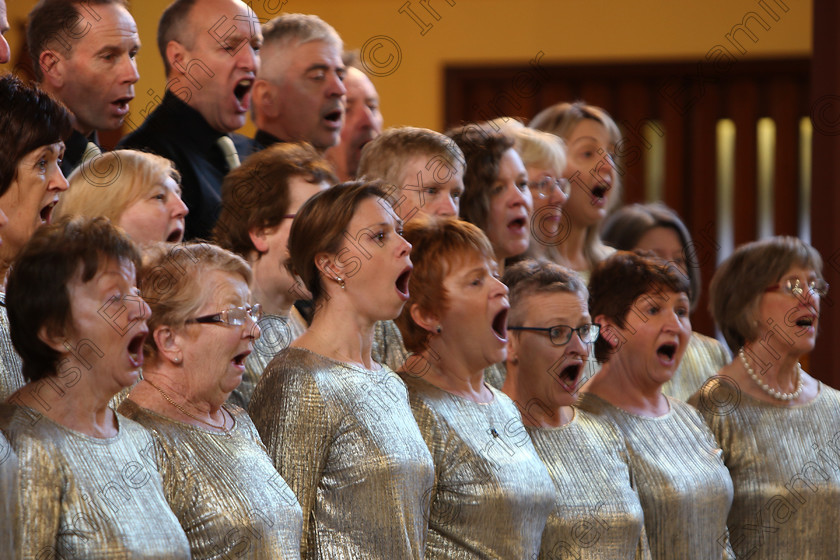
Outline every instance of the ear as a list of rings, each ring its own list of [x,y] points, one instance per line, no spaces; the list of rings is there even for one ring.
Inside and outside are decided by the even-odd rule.
[[[60,64],[61,59],[55,51],[46,48],[39,56],[38,62],[45,80],[48,84],[54,88],[61,88],[64,84],[63,65]]]
[[[166,49],[166,58],[173,74],[180,75],[184,73],[180,68],[184,68],[184,61],[187,56],[186,48],[180,43],[174,40],[170,40],[167,44]]]
[[[595,317],[593,322],[600,325],[600,331],[599,338],[605,340],[612,348],[616,348],[619,344],[622,336],[619,332],[619,328],[613,320],[602,314]]]
[[[252,88],[252,98],[255,106],[259,109],[260,113],[271,119],[276,119],[279,115],[279,111],[281,100],[277,99],[275,95],[275,88],[267,81],[263,79],[256,79]]]
[[[439,324],[439,318],[435,313],[422,309],[417,303],[413,303],[410,308],[409,313],[412,319],[418,326],[431,333],[436,334],[436,331]]]
[[[268,244],[266,238],[269,232],[264,228],[253,227],[248,231],[249,237],[256,250],[261,254],[268,252]]]
[[[333,263],[333,256],[326,253],[320,253],[315,256],[315,262],[316,266],[322,274],[329,278],[333,278],[340,277],[341,275]]]
[[[508,331],[507,351],[507,355],[506,362],[511,362],[515,363],[518,359],[518,347],[520,343],[518,334],[514,332]]]
[[[180,363],[183,354],[181,336],[169,327],[163,325],[157,327],[152,334],[153,339],[157,348],[160,359],[165,359],[171,362]]]
[[[67,338],[64,332],[59,332],[54,329],[50,329],[47,325],[42,325],[39,329],[37,335],[39,339],[49,347],[59,353],[66,353],[67,349],[64,344]]]

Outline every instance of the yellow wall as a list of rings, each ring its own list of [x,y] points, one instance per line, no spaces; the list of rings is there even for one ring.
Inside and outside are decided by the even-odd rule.
[[[387,126],[406,124],[436,128],[443,127],[443,66],[452,63],[523,63],[542,50],[544,62],[687,60],[699,60],[718,43],[736,52],[724,36],[750,12],[755,12],[769,24],[769,31],[754,23],[749,26],[759,39],[755,44],[742,34],[737,35],[747,52],[744,57],[807,56],[811,53],[812,0],[431,0],[427,3],[441,18],[437,20],[415,0],[409,6],[432,27],[422,36],[418,25],[405,13],[398,13],[407,0],[287,0],[254,0],[250,2],[261,19],[283,12],[315,13],[332,24],[341,34],[348,48],[360,48],[372,37],[385,36],[401,49],[401,63],[391,75],[373,78],[383,100],[382,108]],[[155,97],[163,94],[165,79],[155,44],[157,19],[169,0],[133,0],[132,11],[139,27],[143,47],[139,60],[141,77],[132,106],[135,114]],[[14,53],[21,43],[17,32],[34,0],[7,0],[12,31],[8,36]],[[383,47],[375,53],[380,61],[387,59],[388,40],[379,40]],[[764,6],[775,12],[778,21],[768,14]],[[254,129],[249,124],[242,132],[248,133]]]

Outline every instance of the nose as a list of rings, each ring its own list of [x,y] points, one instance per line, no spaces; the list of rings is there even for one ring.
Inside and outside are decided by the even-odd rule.
[[[411,251],[413,247],[404,237],[398,235],[399,243],[397,249],[397,254],[399,258],[405,256],[410,255]]]
[[[126,55],[126,62],[123,66],[123,78],[120,83],[131,84],[135,84],[139,79],[139,72],[137,68],[137,64],[136,59]]]
[[[259,53],[249,44],[241,47],[236,54],[237,58],[237,63],[240,68],[248,72],[256,73],[259,67],[260,63]]]
[[[501,296],[506,297],[509,293],[509,289],[500,279],[493,276],[491,281],[494,282],[492,293],[493,297]]]
[[[247,315],[248,320],[249,320],[254,324],[249,328],[243,330],[245,338],[249,338],[253,340],[258,339],[261,335],[261,329],[257,320],[256,320],[249,315]]]
[[[568,200],[569,196],[559,187],[554,187],[551,192],[549,199],[549,204],[552,205],[562,207]]]
[[[0,35],[0,64],[4,64],[9,62],[10,58],[10,49],[9,45],[4,36]]]
[[[331,78],[329,81],[327,92],[327,97],[336,97],[345,96],[347,92],[346,88],[342,80],[337,72],[331,72]]]
[[[362,103],[360,109],[361,113],[358,120],[360,129],[370,129],[374,128],[375,119],[373,111],[366,103]]]
[[[61,192],[66,191],[69,187],[69,183],[63,174],[60,168],[56,162],[55,171],[51,179],[50,184],[48,190],[55,190]]]
[[[567,344],[565,353],[572,355],[583,356],[587,355],[589,350],[588,345],[583,342],[578,331],[574,331],[571,338]]]
[[[532,209],[533,201],[530,191],[530,188],[526,187],[521,191],[515,184],[512,185],[513,193],[510,198],[509,205],[513,207],[520,205],[525,206],[530,214]]]
[[[8,217],[2,209],[0,209],[0,229],[1,229],[7,225],[9,221]],[[0,233],[0,244],[2,241],[2,236]]]
[[[443,217],[457,217],[458,209],[454,200],[449,194],[445,194],[441,199],[435,211],[435,215]]]
[[[181,198],[176,194],[171,197],[171,216],[174,218],[182,218],[186,216],[189,212],[188,208]]]

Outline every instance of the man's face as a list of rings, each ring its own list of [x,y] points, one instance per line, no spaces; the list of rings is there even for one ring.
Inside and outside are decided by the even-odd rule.
[[[344,84],[345,69],[338,46],[322,41],[314,41],[303,44],[291,44],[282,50],[268,49],[264,55],[267,61],[269,56],[283,56],[284,63],[277,65],[278,75],[269,75],[268,66],[266,74],[260,76],[274,92],[276,116],[265,130],[286,141],[308,141],[319,151],[338,144],[344,117],[344,98],[346,91]]]
[[[362,71],[349,66],[344,83],[346,90],[346,112],[344,124],[341,130],[340,143],[328,152],[328,157],[335,162],[337,170],[343,181],[355,178],[364,145],[377,137],[382,133],[383,119],[379,106],[379,96],[372,82]]]
[[[0,64],[4,64],[10,61],[10,48],[4,36],[9,29],[9,25],[7,19],[7,10],[5,0],[0,0]]]
[[[211,127],[220,132],[232,132],[244,125],[251,102],[251,90],[260,61],[258,53],[262,43],[260,23],[253,11],[245,4],[236,0],[204,0],[196,3],[187,18],[186,27],[190,36],[183,37],[184,44],[174,41],[170,42],[167,53],[172,69],[168,88],[201,114]]]
[[[139,79],[135,57],[140,47],[136,24],[127,10],[118,4],[77,7],[80,17],[77,30],[81,37],[73,43],[70,54],[66,59],[62,51],[52,51],[58,58],[54,70],[45,71],[45,80],[51,84],[57,96],[68,106],[75,118],[75,128],[86,135],[95,130],[110,130],[119,128],[129,110],[128,104],[134,97],[134,85]]]

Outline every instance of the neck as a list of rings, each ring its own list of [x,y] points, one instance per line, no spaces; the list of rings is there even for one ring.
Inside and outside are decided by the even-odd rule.
[[[613,355],[610,360],[603,365],[599,373],[584,387],[583,391],[591,393],[624,410],[644,416],[654,417],[664,415],[671,409],[666,397],[661,393],[661,385],[640,383],[630,375],[630,371],[621,363],[618,355]]]
[[[198,389],[192,381],[192,376],[186,374],[182,368],[173,364],[164,364],[157,362],[150,365],[144,372],[144,380],[132,390],[130,397],[137,404],[171,418],[200,427],[212,426],[221,429],[225,427],[226,417],[221,407],[225,400],[211,400],[201,396]]]
[[[772,388],[785,393],[792,393],[797,390],[800,377],[799,362],[799,356],[791,354],[779,354],[761,343],[754,343],[744,344],[744,352],[748,363],[756,375],[766,384]],[[741,360],[736,357],[736,362]]]
[[[364,317],[333,297],[327,301],[318,302],[318,307],[308,330],[293,342],[291,346],[299,346],[336,360],[359,365],[367,369],[373,369],[374,364],[371,355],[374,320]]]
[[[253,280],[251,288],[251,303],[260,303],[265,313],[275,315],[288,316],[294,302],[293,295],[281,289],[277,282],[263,282],[262,267],[268,265],[261,258],[251,262],[253,273]]]
[[[586,258],[584,251],[586,240],[587,228],[576,225],[572,222],[569,233],[565,241],[556,247],[558,251],[573,270],[588,270],[589,264]]]
[[[404,366],[405,370],[414,375],[422,375],[425,381],[439,388],[472,401],[482,403],[490,402],[493,398],[491,393],[484,382],[484,368],[492,364],[474,364],[460,351],[460,345],[440,336],[433,336],[425,350],[419,354],[411,356]]]
[[[506,376],[502,391],[512,399],[521,413],[523,423],[527,426],[542,428],[550,428],[559,427],[569,423],[574,416],[574,411],[571,406],[545,402],[545,395],[535,394],[533,390],[534,386],[524,380],[517,365],[508,363]]]

